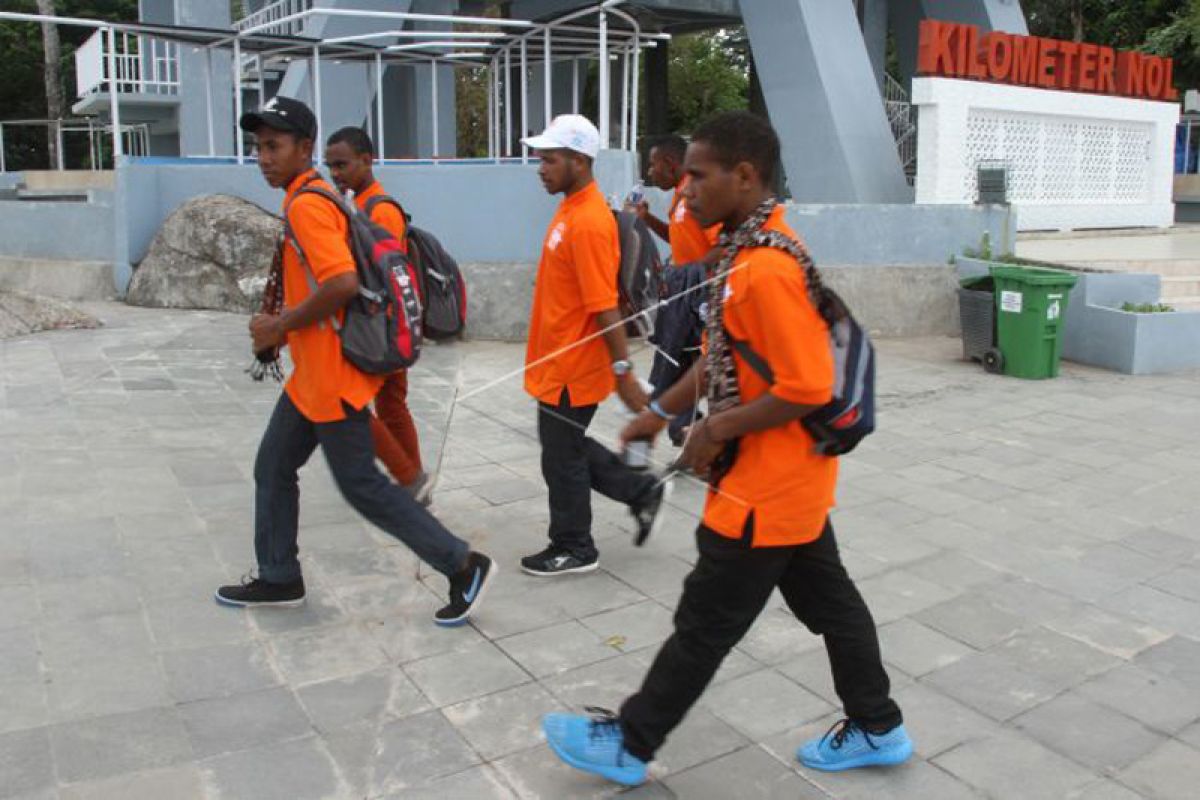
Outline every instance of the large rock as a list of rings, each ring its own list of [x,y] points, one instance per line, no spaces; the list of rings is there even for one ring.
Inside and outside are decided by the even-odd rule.
[[[234,311],[250,311],[256,309],[282,228],[280,219],[246,200],[226,195],[206,195],[189,200],[170,215],[156,236],[147,255],[135,272],[127,292],[126,301],[132,305],[173,308],[198,308]]]
[[[0,339],[48,330],[75,328],[97,328],[100,324],[97,319],[64,301],[47,297],[0,291]]]

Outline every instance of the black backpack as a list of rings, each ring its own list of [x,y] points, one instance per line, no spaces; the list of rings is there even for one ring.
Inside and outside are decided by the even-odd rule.
[[[417,275],[410,260],[405,256],[402,243],[389,232],[349,205],[335,193],[323,187],[309,185],[320,178],[313,176],[292,196],[284,213],[285,236],[296,251],[305,270],[310,290],[316,293],[318,286],[315,276],[290,224],[288,213],[291,204],[300,194],[316,194],[328,200],[347,218],[349,246],[355,262],[359,283],[359,292],[344,308],[344,316],[340,324],[335,315],[330,321],[340,338],[343,355],[357,368],[369,374],[389,374],[412,366],[418,360],[422,338],[421,312]]]
[[[621,316],[628,320],[627,330],[630,334],[645,337],[653,332],[655,312],[665,293],[663,278],[663,263],[651,232],[645,222],[633,212],[613,211],[617,223],[620,251],[620,266],[618,276],[618,293]]]
[[[404,216],[407,224],[407,254],[418,275],[423,309],[423,336],[438,341],[460,337],[466,327],[467,311],[466,283],[457,262],[431,233],[411,225],[411,217],[393,197],[383,195],[369,198],[364,209],[368,217],[380,202],[392,203]]]

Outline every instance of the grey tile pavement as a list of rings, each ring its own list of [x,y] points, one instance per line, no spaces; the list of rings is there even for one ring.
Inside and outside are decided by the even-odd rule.
[[[547,516],[532,404],[512,381],[471,397],[471,392],[521,363],[522,347],[488,342],[429,348],[412,374],[411,398],[428,464],[443,463],[434,512],[502,565],[501,581],[473,625],[448,632],[430,624],[445,584],[403,548],[353,515],[318,457],[302,473],[302,556],[310,598],[303,610],[248,612],[217,607],[210,591],[251,568],[251,468],[259,436],[279,390],[246,379],[244,317],[208,312],[160,312],[101,305],[101,330],[56,332],[0,342],[0,764],[0,799],[336,798],[377,800],[612,797],[618,790],[561,766],[542,744],[538,718],[548,710],[593,704],[615,706],[637,687],[664,636],[690,563],[701,487],[680,483],[661,536],[637,551],[625,510],[597,497],[594,528],[602,551],[602,571],[573,580],[547,581],[521,575],[516,559],[542,545]],[[721,668],[708,692],[660,753],[652,782],[622,798],[1194,798],[1200,781],[1200,515],[1194,499],[1200,460],[1200,375],[1127,377],[1066,365],[1058,381],[1031,383],[996,378],[958,360],[955,340],[880,341],[880,431],[844,463],[836,526],[846,562],[873,608],[897,697],[917,744],[917,757],[899,769],[834,775],[809,772],[794,762],[795,747],[835,722],[839,714],[820,639],[795,621],[778,595]],[[593,423],[595,436],[610,443],[622,416],[606,405]]]

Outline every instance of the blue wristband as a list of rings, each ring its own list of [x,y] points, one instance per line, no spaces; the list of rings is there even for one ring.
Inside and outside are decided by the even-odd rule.
[[[675,417],[664,410],[657,399],[654,399],[648,405],[648,409],[657,416],[665,420],[670,421]]]

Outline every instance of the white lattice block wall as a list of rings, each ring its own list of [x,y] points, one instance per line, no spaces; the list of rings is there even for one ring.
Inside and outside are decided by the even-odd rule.
[[[1172,201],[1174,136],[1180,110],[1176,104],[940,78],[916,78],[913,83],[913,103],[919,107],[917,202],[933,204],[975,203],[977,195],[977,167],[981,161],[1002,162],[1009,170],[1009,200],[1016,207],[1018,227],[1023,230],[1172,225],[1175,214]]]

